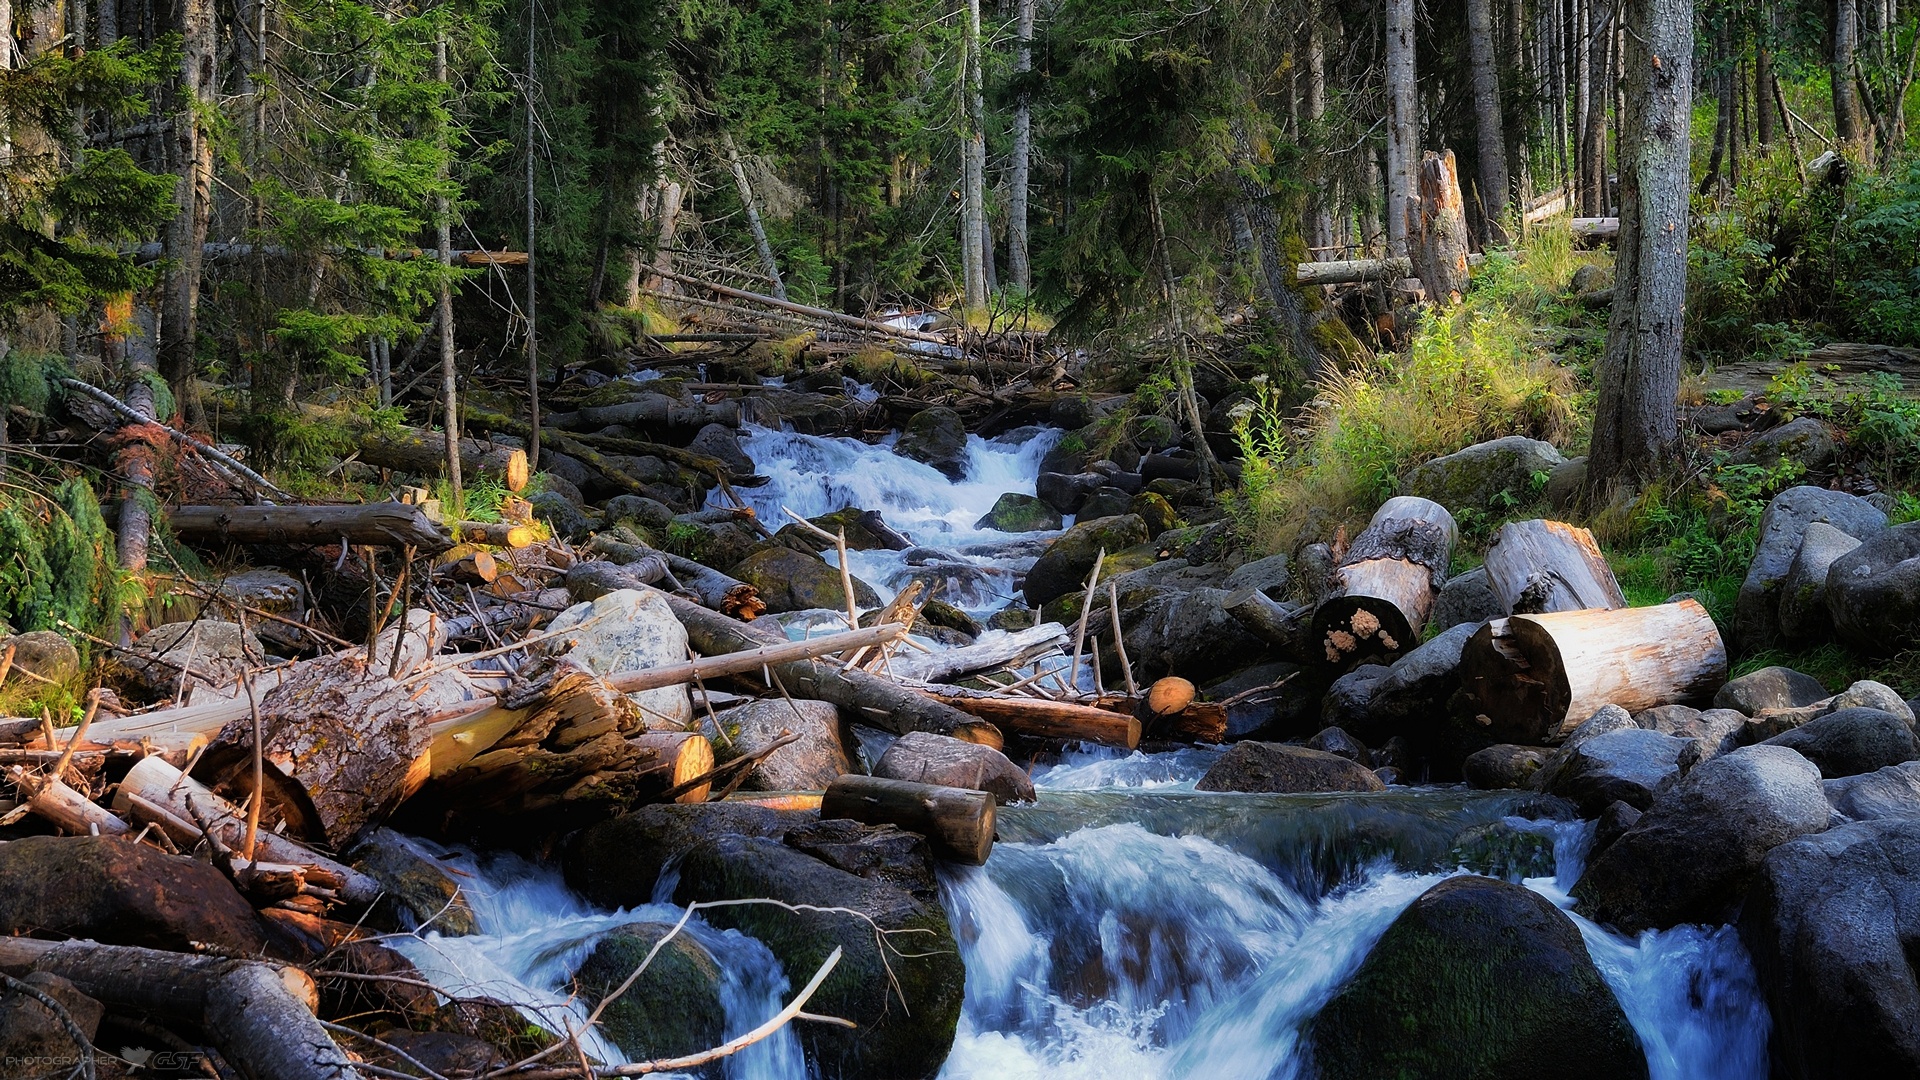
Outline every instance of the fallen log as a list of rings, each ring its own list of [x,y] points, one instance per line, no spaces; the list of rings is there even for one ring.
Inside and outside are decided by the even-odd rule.
[[[1065,648],[1068,643],[1066,628],[1059,623],[1044,623],[1026,630],[987,636],[985,640],[969,645],[937,652],[893,657],[889,665],[890,672],[899,678],[933,683],[944,682],[961,675],[1005,667],[1018,667]]]
[[[1457,531],[1452,515],[1436,502],[1402,495],[1387,501],[1375,514],[1368,528],[1356,538],[1330,579],[1330,591],[1314,611],[1308,643],[1319,659],[1337,671],[1346,671],[1362,663],[1389,664],[1417,646],[1437,593],[1447,574]]]
[[[988,721],[1007,734],[1038,738],[1093,742],[1131,750],[1137,748],[1141,737],[1141,721],[1129,713],[1118,713],[1088,705],[1044,699],[1009,696],[951,686],[940,685],[928,687],[928,694],[935,700]]]
[[[1588,240],[1610,242],[1617,240],[1620,229],[1620,219],[1616,217],[1596,217],[1592,218],[1573,218],[1571,227],[1575,240]]]
[[[452,532],[456,541],[460,543],[482,543],[500,547],[519,549],[530,546],[535,540],[539,532],[529,524],[514,522],[485,523],[481,522],[463,521],[452,525]]]
[[[761,668],[883,645],[905,636],[908,627],[901,623],[886,624],[795,641],[776,643],[681,663],[609,675],[605,680],[611,688],[628,693],[754,671]]]
[[[715,764],[715,754],[710,740],[698,732],[652,732],[633,737],[630,742],[650,752],[653,756],[650,763],[641,769],[642,783],[657,782],[662,790],[686,788],[674,801],[689,804],[705,803],[710,792],[711,784],[689,785],[692,780],[711,774]]]
[[[0,969],[16,976],[37,971],[59,976],[110,1009],[200,1028],[225,1062],[248,1080],[361,1080],[363,1074],[335,1044],[314,1014],[319,997],[312,979],[299,969],[213,956],[199,956],[84,941],[51,942],[25,938],[0,938]]]
[[[376,467],[422,476],[438,476],[446,470],[447,448],[444,433],[402,425],[377,426],[348,411],[306,404],[300,410],[306,417],[331,423],[351,434],[359,459]],[[484,476],[499,481],[508,491],[517,493],[525,489],[531,478],[527,453],[521,449],[468,438],[460,439],[461,470],[464,477]]]
[[[293,544],[324,545],[345,542],[352,546],[413,547],[426,554],[438,553],[453,545],[453,538],[427,518],[419,507],[395,502],[358,505],[324,506],[185,506],[173,508],[168,515],[169,526],[182,537],[236,544]]]
[[[701,564],[640,544],[631,544],[596,536],[589,549],[612,556],[617,562],[594,561],[577,564],[568,570],[565,581],[569,593],[580,601],[590,601],[611,592],[643,585],[656,586],[667,580],[695,595],[703,607],[749,622],[766,610],[756,588]]]
[[[937,855],[971,865],[984,865],[991,851],[994,836],[995,798],[986,792],[857,775],[844,775],[832,782],[822,796],[820,811],[822,819],[849,819],[872,825],[890,824],[926,836]]]
[[[448,642],[488,640],[525,631],[561,612],[573,602],[565,589],[546,589],[497,599],[475,611],[450,617],[441,624]]]
[[[1303,655],[1310,628],[1313,610],[1305,607],[1291,607],[1272,600],[1256,587],[1246,587],[1230,593],[1222,602],[1222,608],[1244,627],[1289,657]]]
[[[1343,284],[1382,281],[1397,281],[1415,276],[1411,259],[1403,257],[1301,263],[1296,265],[1296,280],[1300,286]],[[1484,257],[1478,253],[1467,256],[1469,267],[1480,265]]]
[[[120,835],[132,831],[125,821],[92,801],[57,778],[40,778],[27,773],[22,767],[14,766],[9,771],[9,778],[31,811],[71,835]]]
[[[1613,609],[1627,607],[1623,593],[1590,531],[1560,522],[1537,519],[1503,524],[1486,554],[1485,565],[1490,587],[1508,614],[1531,614],[1588,609]]]
[[[1488,622],[1467,641],[1461,660],[1462,689],[1496,741],[1534,745],[1554,745],[1604,705],[1615,704],[1633,713],[1660,705],[1707,701],[1728,676],[1728,654],[1712,618],[1697,601],[1691,600],[1645,608],[1596,609],[1513,616]]]

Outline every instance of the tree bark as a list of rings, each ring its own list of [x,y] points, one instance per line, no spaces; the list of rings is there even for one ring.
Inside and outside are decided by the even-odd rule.
[[[1414,44],[1415,23],[1414,0],[1386,0],[1385,78],[1388,98],[1387,122],[1386,205],[1385,210],[1389,257],[1408,257],[1409,205],[1416,189],[1420,137],[1417,109],[1417,77]]]
[[[1033,738],[1092,742],[1129,749],[1137,748],[1141,735],[1141,723],[1135,717],[1076,703],[1003,695],[948,686],[936,686],[929,691],[934,699],[990,722],[1004,733]]]
[[[1589,464],[1589,487],[1596,492],[1642,480],[1661,468],[1678,437],[1676,403],[1679,387],[1687,262],[1690,98],[1693,39],[1692,0],[1628,0],[1625,69],[1632,83],[1622,129],[1621,216],[1614,294],[1606,348],[1598,376],[1598,397]]]
[[[1608,103],[1611,97],[1610,61],[1616,5],[1625,0],[1612,0],[1612,4],[1590,11],[1591,21],[1586,44],[1588,53],[1583,71],[1586,81],[1586,102],[1581,133],[1581,161],[1584,172],[1583,214],[1602,217],[1610,206],[1606,146]],[[1587,0],[1587,6],[1591,9],[1598,0]]]
[[[219,46],[213,0],[184,0],[181,9],[181,107],[174,121],[173,138],[179,179],[176,191],[180,209],[167,231],[168,256],[172,261],[162,287],[160,369],[190,423],[199,421],[199,408],[194,385],[198,301],[202,263],[202,249],[212,214],[213,144],[206,122],[218,108],[217,55]]]
[[[1859,39],[1859,20],[1856,0],[1828,0],[1828,16],[1831,41],[1830,81],[1837,139],[1842,143],[1858,151],[1865,150],[1866,131],[1862,121],[1860,104],[1854,76]]]
[[[1245,204],[1243,210],[1258,252],[1263,290],[1272,312],[1287,335],[1288,344],[1309,380],[1317,380],[1322,371],[1322,360],[1307,331],[1306,318],[1289,272],[1292,267],[1282,253],[1278,220],[1270,204],[1270,194],[1254,175],[1254,158],[1245,127],[1236,121],[1232,127],[1235,140],[1235,178]],[[1152,215],[1171,304],[1172,263],[1165,244],[1165,233],[1158,195],[1154,193]],[[1211,456],[1197,430],[1205,456]],[[1181,316],[1173,315],[1177,326]]]
[[[1421,165],[1418,203],[1410,209],[1409,244],[1414,271],[1421,279],[1429,300],[1444,309],[1458,304],[1469,284],[1468,233],[1453,151],[1447,150],[1440,154],[1425,152]]]
[[[1590,531],[1560,522],[1535,519],[1503,525],[1486,554],[1485,566],[1491,588],[1508,614],[1530,614],[1600,608],[1613,609],[1627,606],[1620,587]]]
[[[115,469],[126,482],[116,534],[119,568],[136,574],[146,569],[155,503],[153,497],[157,452],[168,436],[149,424],[124,427],[115,456]],[[122,398],[132,411],[149,422],[156,419],[154,378],[158,378],[153,348],[152,313],[125,296],[107,304],[109,336],[116,325],[123,329],[125,367],[127,376]]]
[[[764,612],[765,606],[754,587],[704,565],[639,544],[626,544],[605,536],[596,536],[590,544],[593,551],[610,556],[621,564],[597,561],[579,563],[568,570],[565,580],[570,593],[578,600],[589,601],[610,592],[644,585],[657,587],[669,574],[703,606],[727,616],[749,622]],[[655,562],[667,572],[659,576],[639,573],[641,562]]]
[[[992,848],[995,817],[995,798],[986,792],[857,775],[844,775],[828,786],[821,801],[821,819],[849,819],[868,824],[891,824],[927,837],[939,856],[972,865],[984,865]]]
[[[988,301],[985,268],[984,158],[985,154],[980,0],[968,0],[964,32],[961,94],[963,145],[962,213],[961,217],[964,307],[968,309],[984,309]]]
[[[1508,239],[1502,222],[1508,210],[1511,195],[1505,152],[1506,133],[1502,115],[1498,70],[1495,58],[1496,45],[1490,0],[1466,0],[1473,105],[1476,119],[1479,202],[1483,223],[1483,241],[1488,244],[1503,243]]]
[[[1016,26],[1015,79],[1020,81],[1016,93],[1009,178],[1008,217],[1008,265],[1013,284],[1023,296],[1031,292],[1032,285],[1029,241],[1028,208],[1032,142],[1031,123],[1031,96],[1025,81],[1032,70],[1032,48],[1037,0],[1018,0],[1018,13]]]
[[[1309,7],[1306,14],[1306,75],[1305,116],[1308,126],[1306,135],[1310,145],[1323,145],[1327,94],[1326,53],[1320,3],[1316,0]],[[1309,261],[1324,261],[1334,257],[1335,240],[1333,222],[1334,193],[1330,190],[1332,177],[1330,170],[1322,165],[1316,170],[1321,182],[1308,185],[1306,214]]]
[[[181,536],[223,541],[235,544],[338,544],[344,539],[350,546],[417,547],[422,553],[433,554],[452,546],[452,538],[426,518],[419,507],[399,502],[338,506],[178,506],[168,513],[169,526]]]
[[[755,195],[736,145],[730,133],[723,130],[720,135],[722,144],[762,267],[762,272],[770,279],[773,297],[782,301],[788,300],[787,292],[770,244]]]
[[[1317,654],[1316,659],[1339,672],[1364,663],[1389,663],[1416,647],[1441,583],[1445,581],[1458,530],[1450,513],[1437,503],[1403,495],[1389,500],[1377,511],[1367,529],[1356,538],[1332,576],[1330,592],[1314,611],[1307,647]]]
[[[437,299],[439,346],[442,381],[442,406],[444,422],[444,453],[452,507],[463,507],[463,482],[459,427],[458,386],[452,301],[452,283],[449,275],[440,282]],[[435,196],[435,208],[438,255],[445,276],[451,274],[451,211],[448,197],[441,192]],[[443,34],[436,38],[434,48],[434,77],[449,97],[446,38]],[[440,132],[441,151],[447,152],[445,129]],[[443,167],[441,181],[448,182],[448,177]]]
[[[1755,116],[1756,142],[1763,151],[1770,148],[1774,140],[1774,127],[1776,111],[1771,94],[1773,79],[1773,62],[1771,45],[1774,7],[1769,1],[1765,6],[1765,15],[1758,30],[1762,38],[1756,45],[1753,74],[1753,95]]]
[[[1276,602],[1254,587],[1247,587],[1229,594],[1222,602],[1222,609],[1247,629],[1279,650],[1282,655],[1290,658],[1302,656],[1312,612],[1304,607],[1289,607]]]

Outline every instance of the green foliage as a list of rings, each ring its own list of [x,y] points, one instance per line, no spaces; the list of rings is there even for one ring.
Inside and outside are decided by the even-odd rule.
[[[58,379],[71,374],[65,358],[56,354],[40,354],[14,348],[0,355],[0,407],[18,406],[32,413],[43,414],[58,394]]]
[[[35,476],[15,471],[16,481],[0,490],[0,617],[18,631],[55,630],[64,622],[95,633],[108,627],[121,608],[121,576],[116,567],[113,537],[103,521],[96,498],[85,480],[70,477],[45,490]]]

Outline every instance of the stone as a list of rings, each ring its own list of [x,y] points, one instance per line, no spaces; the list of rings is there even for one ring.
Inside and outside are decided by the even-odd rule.
[[[1734,709],[1751,717],[1768,710],[1801,707],[1812,705],[1830,696],[1817,679],[1786,667],[1770,666],[1728,681],[1716,693],[1712,703],[1716,709]]]
[[[216,593],[218,598],[210,606],[210,613],[219,618],[239,621],[240,605],[248,609],[246,621],[250,629],[264,642],[288,651],[295,651],[311,647],[313,641],[296,627],[261,617],[259,611],[300,622],[306,618],[308,596],[305,586],[299,577],[279,569],[263,568],[230,574],[220,580]]]
[[[607,1007],[602,1016],[606,1035],[633,1061],[692,1054],[719,1045],[725,1038],[720,966],[708,950],[685,928],[659,948],[633,985]],[[583,999],[598,1006],[636,970],[647,956],[673,929],[671,922],[633,922],[604,933],[573,977]]]
[[[1575,295],[1611,289],[1611,278],[1607,270],[1590,263],[1582,263],[1572,274],[1566,291]]]
[[[942,406],[925,409],[911,418],[892,449],[897,454],[930,465],[953,481],[964,480],[967,464],[967,434],[964,420],[956,410]]]
[[[1897,692],[1885,684],[1870,680],[1860,680],[1852,684],[1845,690],[1831,699],[1827,706],[1833,711],[1854,708],[1869,708],[1893,714],[1909,724],[1914,723],[1916,718],[1911,706]]]
[[[1661,796],[1613,845],[1593,860],[1572,892],[1588,915],[1630,934],[1690,922],[1723,923],[1740,900],[1769,850],[1797,837],[1828,828],[1832,815],[1815,766],[1795,751],[1780,746],[1750,746],[1700,764]]]
[[[453,1031],[418,1031],[396,1028],[382,1033],[382,1040],[402,1051],[415,1061],[445,1077],[478,1076],[508,1066],[510,1062],[500,1049],[482,1038]],[[410,1063],[382,1052],[373,1059],[390,1069],[403,1070],[411,1067]]]
[[[1031,628],[1038,624],[1033,610],[1023,604],[1010,604],[988,616],[986,628],[1013,632]]]
[[[245,631],[237,623],[210,618],[158,625],[138,637],[132,646],[136,655],[152,656],[177,666],[187,664],[190,657],[196,669],[208,661],[221,660],[243,663],[251,659],[256,661],[263,655],[264,646],[250,628]]]
[[[1545,790],[1574,801],[1586,815],[1596,814],[1612,801],[1622,801],[1644,810],[1651,806],[1660,787],[1679,775],[1679,758],[1688,741],[1638,727],[1595,736],[1572,750]]]
[[[1800,548],[1781,583],[1778,614],[1781,637],[1787,644],[1804,645],[1822,642],[1832,635],[1832,622],[1826,600],[1826,581],[1832,563],[1858,546],[1860,541],[1824,522],[1813,522],[1808,525]]]
[[[400,933],[426,929],[451,937],[470,935],[478,932],[476,916],[468,902],[460,880],[448,871],[433,851],[405,835],[385,827],[374,829],[353,853],[353,866],[379,883],[384,893],[373,913],[381,928]]]
[[[606,519],[611,522],[632,524],[663,537],[676,515],[672,509],[659,501],[635,494],[625,494],[612,497],[603,504]]]
[[[749,476],[755,472],[756,466],[753,460],[741,449],[738,429],[715,423],[702,427],[687,445],[687,450],[718,460],[737,476]]]
[[[758,530],[743,520],[710,521],[695,515],[677,515],[668,525],[666,547],[670,552],[710,566],[723,567],[735,565],[766,546],[784,545],[806,554],[830,546],[810,536],[795,536],[796,526],[781,529],[772,542],[764,542]]]
[[[1128,514],[1077,524],[1053,541],[1028,571],[1023,582],[1023,593],[1029,605],[1036,607],[1063,595],[1081,590],[1101,550],[1112,554],[1148,541],[1146,525],[1138,516]]]
[[[844,533],[850,550],[860,551],[897,549],[901,538],[885,521],[881,512],[850,506],[808,519],[810,523],[832,534]],[[813,550],[823,551],[835,546],[813,537]],[[782,528],[782,534],[794,525]]]
[[[1436,883],[1393,921],[1352,978],[1313,1020],[1309,1035],[1320,1080],[1449,1080],[1468,1076],[1480,1080],[1645,1080],[1649,1067],[1635,1032],[1592,960],[1573,921],[1544,898],[1517,884],[1465,875]]]
[[[595,470],[578,459],[552,449],[543,447],[540,457],[540,480],[531,486],[539,490],[535,493],[556,493],[577,507],[586,505],[582,489],[593,483],[596,476]]]
[[[1117,487],[1103,486],[1092,491],[1081,505],[1077,515],[1077,521],[1090,522],[1132,513],[1134,497]],[[1149,528],[1149,539],[1154,535]]]
[[[1825,780],[1822,785],[1828,802],[1838,814],[1851,821],[1875,820],[1904,817],[1920,817],[1920,761],[1908,761],[1871,772]]]
[[[1485,567],[1479,567],[1465,573],[1449,578],[1437,595],[1429,620],[1430,629],[1442,633],[1464,623],[1477,627],[1487,621],[1507,614],[1492,588]]]
[[[1595,831],[1590,856],[1610,846],[1643,816],[1643,811],[1623,801],[1615,801],[1607,806],[1595,819]]]
[[[1253,588],[1273,599],[1284,599],[1291,581],[1289,557],[1283,553],[1271,555],[1248,562],[1230,572],[1220,586],[1230,593],[1245,588]]]
[[[1274,743],[1242,742],[1234,744],[1197,783],[1197,790],[1266,793],[1300,793],[1346,791],[1362,792],[1383,790],[1386,785],[1366,767],[1341,756],[1307,748]]]
[[[1159,493],[1145,491],[1131,497],[1126,512],[1140,516],[1147,527],[1150,539],[1181,526],[1181,520],[1169,501]]]
[[[1920,952],[1920,820],[1902,818],[1851,824],[1779,845],[1768,854],[1743,907],[1739,928],[1774,1019],[1770,1050],[1776,1076],[1821,1080],[1920,1076],[1920,986],[1912,961]]]
[[[721,803],[693,806],[673,804],[649,806],[589,827],[572,837],[563,861],[568,880],[589,902],[613,909],[649,903],[665,866],[678,866],[672,902],[766,898],[786,904],[855,909],[867,917],[754,904],[709,909],[702,915],[711,926],[740,931],[765,943],[796,985],[810,977],[835,946],[844,957],[807,1006],[809,1011],[853,1020],[857,1029],[810,1023],[795,1029],[814,1074],[826,1080],[878,1077],[922,1080],[938,1073],[950,1049],[961,1009],[965,971],[935,884],[925,842],[896,828],[807,821],[803,813]],[[916,945],[885,952],[875,932],[908,931],[891,939]]]
[[[1511,436],[1474,445],[1415,467],[1402,478],[1398,494],[1423,497],[1450,508],[1480,508],[1490,505],[1498,495],[1509,492],[1523,494],[1532,491],[1534,473],[1546,473],[1565,462],[1564,456],[1549,443],[1520,436]]]
[[[873,765],[872,776],[981,791],[995,795],[996,803],[1031,802],[1036,798],[1034,786],[1029,776],[997,749],[935,733],[914,731],[897,738]]]
[[[713,740],[717,757],[724,760],[755,753],[789,733],[799,734],[799,740],[776,749],[754,766],[743,786],[760,791],[821,791],[842,774],[854,771],[847,750],[849,735],[834,704],[805,699],[770,698],[741,705],[715,714],[721,734]]]
[[[819,556],[776,545],[763,547],[728,570],[728,574],[756,588],[769,614],[813,609],[846,610],[847,601],[840,570]],[[862,608],[878,608],[882,602],[874,588],[857,578],[853,579],[855,603]]]
[[[1737,596],[1732,630],[1742,648],[1754,652],[1778,643],[1778,611],[1780,587],[1802,545],[1808,525],[1817,521],[1827,523],[1845,534],[1863,540],[1886,529],[1886,515],[1863,499],[1840,492],[1805,485],[1791,488],[1774,497],[1762,515],[1754,557]]]
[[[1883,654],[1920,644],[1920,520],[1895,526],[1865,537],[1861,545],[1836,559],[1830,566],[1826,587],[1826,601],[1835,631],[1842,640],[1872,654]]]
[[[1005,493],[1000,496],[988,513],[975,523],[975,528],[1017,533],[1056,530],[1062,526],[1062,515],[1046,503],[1034,496],[1015,493]]]
[[[1271,648],[1226,612],[1222,604],[1228,594],[1224,590],[1202,587],[1189,589],[1155,588],[1146,591],[1145,599],[1132,609],[1124,595],[1122,601],[1122,629],[1135,680],[1143,684],[1168,675],[1180,675],[1200,685],[1266,658]],[[1092,623],[1089,632],[1101,632],[1103,667],[1110,687],[1118,667],[1117,655],[1110,648],[1104,623]],[[1095,608],[1096,617],[1104,611],[1104,604]]]
[[[1760,395],[1750,393],[1731,403],[1709,403],[1698,406],[1689,411],[1687,418],[1692,427],[1703,434],[1716,435],[1751,428],[1763,413],[1755,407],[1763,400]]]
[[[254,955],[264,946],[264,932],[252,908],[222,873],[208,862],[167,853],[128,837],[39,835],[20,838],[0,846],[0,933],[52,935],[181,952],[200,952],[209,946],[227,954]]]
[[[1549,505],[1559,511],[1569,511],[1577,508],[1586,491],[1588,471],[1588,459],[1584,455],[1561,462],[1550,469],[1544,495]]]
[[[1757,435],[1745,441],[1728,456],[1728,464],[1756,466],[1771,471],[1786,467],[1794,470],[1792,475],[1821,476],[1831,471],[1838,455],[1838,446],[1826,424],[1816,418],[1803,416]]]
[[[681,663],[688,659],[688,637],[662,593],[625,588],[568,608],[546,628],[552,636],[545,647],[551,655],[567,660],[596,675],[605,676]],[[693,718],[692,704],[684,684],[628,694],[650,727],[684,728]]]
[[[1522,789],[1530,787],[1532,778],[1545,762],[1549,752],[1541,748],[1509,744],[1496,744],[1469,755],[1462,763],[1462,772],[1469,786],[1478,789]]]
[[[1043,472],[1036,477],[1036,497],[1061,514],[1078,514],[1082,505],[1092,492],[1107,484],[1106,478],[1096,473],[1079,473],[1071,474]]]
[[[1329,726],[1323,729],[1306,742],[1306,746],[1310,749],[1333,754],[1367,766],[1372,766],[1371,753],[1365,745],[1341,728]]]
[[[1810,721],[1792,730],[1765,740],[1761,745],[1786,747],[1796,751],[1819,768],[1822,776],[1829,779],[1869,772],[1911,760],[1920,754],[1908,721],[1892,714],[1871,708],[1845,708]]]
[[[0,639],[0,650],[9,645],[14,648],[14,666],[38,675],[45,679],[64,684],[78,678],[81,662],[77,648],[62,635],[53,631],[30,631]],[[23,675],[10,674],[9,678],[24,679]]]
[[[1324,721],[1344,728],[1372,745],[1393,736],[1426,726],[1432,719],[1445,713],[1447,703],[1459,686],[1458,666],[1465,646],[1478,624],[1460,624],[1434,637],[1395,662],[1381,675],[1370,675],[1354,681],[1354,675],[1368,668],[1360,668],[1336,681],[1323,706]]]
[[[36,971],[25,974],[18,981],[58,1003],[64,1018],[32,995],[12,986],[0,988],[0,1062],[8,1066],[10,1075],[25,1077],[55,1077],[78,1074],[73,1067],[85,1048],[78,1045],[64,1022],[69,1020],[90,1043],[96,1036],[105,1011],[103,1004],[84,993],[66,978],[47,972]]]
[[[595,526],[595,519],[587,514],[577,502],[553,490],[546,490],[535,493],[527,499],[534,517],[547,523],[555,536],[570,540],[584,539]],[[543,466],[547,458],[543,453]]]

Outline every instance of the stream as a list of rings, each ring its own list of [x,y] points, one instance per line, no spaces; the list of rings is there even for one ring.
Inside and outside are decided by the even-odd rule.
[[[1393,919],[1435,882],[1462,872],[1456,840],[1475,825],[1499,830],[1532,857],[1475,861],[1474,869],[1518,881],[1563,908],[1584,861],[1590,824],[1524,820],[1525,793],[1398,787],[1384,793],[1295,796],[1196,793],[1194,784],[1220,752],[1198,747],[1153,754],[1093,748],[1072,752],[1035,774],[1039,802],[1000,809],[997,846],[985,867],[944,867],[940,890],[967,966],[964,1008],[944,1080],[1181,1078],[1264,1080],[1314,1075],[1300,1041],[1309,1022],[1352,974]],[[1058,432],[1029,427],[992,441],[970,436],[968,478],[955,484],[933,469],[859,441],[750,429],[742,446],[773,483],[741,494],[772,524],[785,506],[810,517],[851,505],[875,510],[922,546],[907,552],[853,552],[851,569],[887,597],[918,572],[939,568],[948,600],[981,616],[1004,605],[1048,534],[1010,535],[973,527],[1003,491],[1031,493],[1039,462]],[[1747,956],[1731,927],[1681,927],[1627,939],[1569,912],[1644,1046],[1654,1080],[1764,1080],[1769,1020]],[[557,871],[509,857],[447,852],[448,865],[463,874],[481,934],[403,938],[395,944],[444,990],[516,1001],[550,1027],[579,1026],[588,1010],[567,998],[569,979],[601,932],[637,919],[676,921],[682,910],[664,902],[618,913],[594,909],[565,889]],[[688,928],[722,962],[727,1035],[749,1031],[778,1009],[805,973],[783,972],[767,948],[735,931],[717,931],[693,918]],[[806,1080],[798,1039],[786,1030],[726,1061],[725,1075],[738,1080]],[[620,1049],[589,1033],[586,1048],[604,1061],[627,1061]],[[865,733],[862,749],[874,755],[886,737]]]

